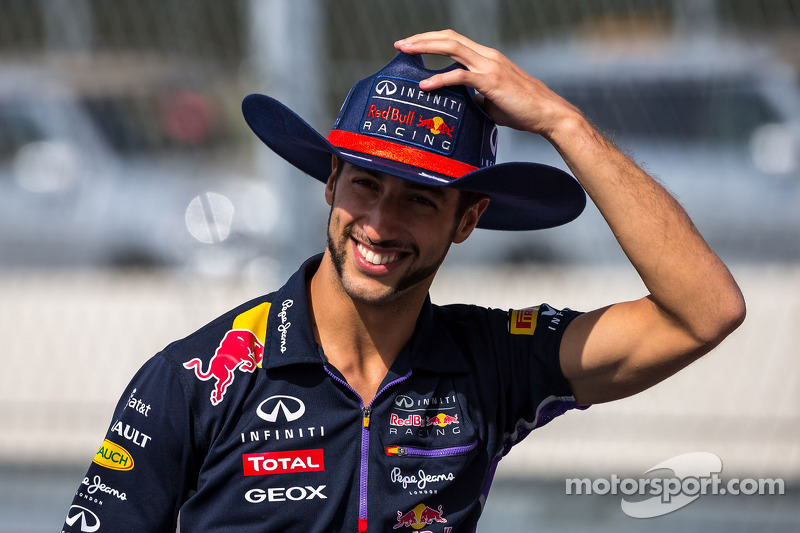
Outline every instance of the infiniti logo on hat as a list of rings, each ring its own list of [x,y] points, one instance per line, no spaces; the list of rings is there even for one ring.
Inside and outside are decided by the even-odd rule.
[[[375,92],[381,95],[392,96],[397,90],[397,86],[392,82],[387,80],[383,80],[376,85]]]
[[[348,93],[332,128],[326,138],[289,108],[269,96],[254,94],[244,98],[242,109],[247,123],[265,144],[291,164],[322,183],[327,183],[331,170],[331,156],[339,157],[348,163],[376,172],[434,187],[446,186],[488,195],[490,202],[477,224],[479,228],[503,230],[528,230],[554,227],[568,222],[578,216],[585,206],[586,196],[578,181],[558,168],[531,162],[515,162],[496,165],[497,129],[495,124],[473,99],[474,89],[461,85],[448,86],[431,91],[420,90],[419,82],[433,75],[465,67],[457,63],[440,70],[426,69],[422,57],[401,53],[377,72],[357,82]]]

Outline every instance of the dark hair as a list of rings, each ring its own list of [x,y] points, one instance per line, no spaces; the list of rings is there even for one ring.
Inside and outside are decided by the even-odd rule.
[[[459,199],[456,214],[456,222],[458,223],[469,208],[479,202],[483,199],[489,197],[485,194],[471,191],[459,191]]]

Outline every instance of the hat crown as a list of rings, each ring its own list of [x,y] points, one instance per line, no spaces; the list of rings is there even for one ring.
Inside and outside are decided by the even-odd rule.
[[[435,74],[465,67],[456,63],[438,71],[426,68],[421,57],[400,53],[382,69],[356,83],[346,97],[328,139],[331,143],[342,148],[403,162],[407,156],[410,163],[453,180],[475,169],[495,165],[497,145],[497,126],[473,100],[474,90],[462,85],[445,87],[432,91],[424,91],[419,88],[419,82]],[[451,159],[451,164],[441,158]]]
[[[562,170],[537,163],[523,162],[495,164],[497,145],[497,126],[473,100],[474,91],[466,86],[449,86],[433,91],[420,91],[419,82],[437,73],[465,67],[456,63],[441,70],[428,70],[421,58],[400,53],[380,71],[356,83],[348,95],[327,139],[285,105],[267,95],[251,94],[242,101],[242,110],[246,121],[260,139],[276,153],[305,173],[324,183],[331,177],[331,154],[356,166],[432,187],[447,187],[486,194],[491,199],[477,226],[483,228],[509,230],[541,229],[561,225],[575,218],[584,209],[586,197],[578,182]]]

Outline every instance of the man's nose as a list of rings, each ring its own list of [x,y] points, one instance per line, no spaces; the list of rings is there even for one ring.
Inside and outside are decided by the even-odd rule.
[[[395,195],[388,194],[383,196],[376,202],[371,207],[367,215],[364,228],[369,238],[375,243],[379,243],[382,241],[394,240],[399,238],[405,225],[404,214],[402,203]]]

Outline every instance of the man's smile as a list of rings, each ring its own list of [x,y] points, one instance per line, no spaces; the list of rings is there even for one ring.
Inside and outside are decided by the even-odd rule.
[[[357,241],[356,246],[358,250],[365,259],[366,261],[376,265],[384,265],[396,262],[400,255],[396,253],[386,253],[374,252],[362,244]]]

